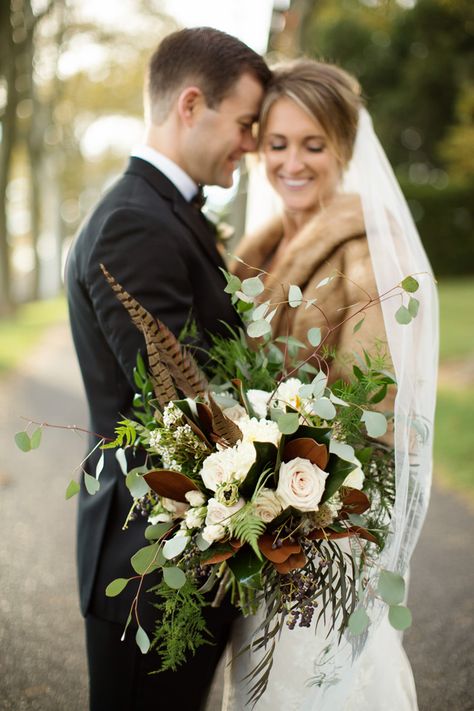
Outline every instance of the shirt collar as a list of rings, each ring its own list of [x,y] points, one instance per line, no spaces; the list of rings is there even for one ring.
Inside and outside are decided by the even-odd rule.
[[[175,186],[183,196],[185,200],[189,202],[196,194],[198,190],[198,186],[192,179],[183,169],[170,159],[150,146],[146,145],[138,145],[132,151],[130,156],[139,158],[151,164],[166,176]]]

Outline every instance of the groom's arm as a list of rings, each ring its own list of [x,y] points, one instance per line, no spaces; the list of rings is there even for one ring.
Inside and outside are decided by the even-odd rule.
[[[145,351],[144,338],[132,322],[128,313],[116,297],[100,268],[101,262],[116,280],[146,309],[165,323],[177,337],[190,316],[196,318],[190,277],[185,259],[187,236],[162,221],[149,219],[142,213],[128,209],[118,209],[106,220],[90,254],[86,271],[86,286],[102,333],[133,388],[133,372],[138,350]],[[199,345],[208,347],[202,336]]]

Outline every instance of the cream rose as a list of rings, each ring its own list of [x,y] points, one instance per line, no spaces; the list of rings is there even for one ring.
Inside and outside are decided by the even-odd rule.
[[[325,483],[328,473],[322,470],[316,465],[306,459],[298,457],[288,462],[282,463],[280,468],[278,486],[276,491],[279,498],[285,508],[291,506],[301,511],[314,511],[318,510],[318,505],[324,492]]]
[[[231,522],[231,516],[241,509],[245,504],[244,498],[240,498],[237,503],[231,506],[227,506],[221,503],[214,498],[208,499],[207,513],[205,521],[206,526],[216,524],[220,524],[227,527]]]
[[[191,490],[185,493],[185,497],[189,504],[193,507],[203,506],[206,502],[206,498],[204,494],[200,491],[196,490]]]
[[[225,529],[223,525],[217,524],[213,524],[205,526],[201,533],[202,538],[207,542],[211,544],[217,540],[221,539],[225,534]]]
[[[282,510],[282,505],[275,491],[271,489],[263,487],[259,492],[254,503],[254,509],[255,513],[260,519],[266,523],[270,522],[279,515]]]
[[[241,483],[245,478],[249,470],[255,461],[256,457],[256,452],[252,443],[248,442],[239,443],[231,448],[221,449],[209,456],[204,462],[200,473],[205,486],[214,492],[222,484],[234,482]]]

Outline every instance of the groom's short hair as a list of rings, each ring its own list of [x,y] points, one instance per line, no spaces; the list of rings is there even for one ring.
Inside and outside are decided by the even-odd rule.
[[[260,55],[235,37],[210,27],[200,27],[177,31],[165,37],[152,56],[149,63],[146,87],[152,121],[159,124],[165,120],[178,93],[188,86],[196,85],[202,91],[208,106],[212,108],[218,105],[231,91],[234,85],[244,73],[249,73],[265,88],[271,77],[271,72]]]

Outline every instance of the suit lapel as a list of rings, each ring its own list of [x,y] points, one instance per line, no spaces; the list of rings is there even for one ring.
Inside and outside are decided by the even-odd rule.
[[[177,217],[193,234],[197,239],[199,244],[206,254],[217,267],[226,267],[216,247],[214,231],[202,213],[186,201],[178,189],[163,173],[146,161],[139,158],[131,157],[126,173],[136,174],[145,179],[161,196],[169,202],[172,210]]]

